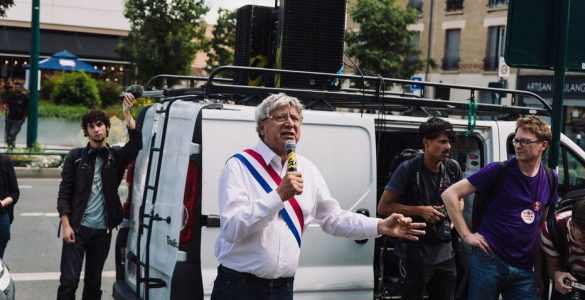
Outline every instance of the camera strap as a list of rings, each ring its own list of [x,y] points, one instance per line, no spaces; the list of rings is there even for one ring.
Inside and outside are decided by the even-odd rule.
[[[424,191],[422,185],[423,181],[422,176],[423,161],[423,157],[418,158],[416,177],[416,181],[418,196],[426,201],[428,205],[440,205],[431,203],[430,199],[428,199],[433,197],[432,196],[422,192]],[[438,183],[436,186],[436,195],[440,197],[440,195],[447,187],[447,177],[446,166],[444,162],[441,162],[440,167],[440,174],[438,179]],[[431,196],[432,197],[427,197],[427,196]]]

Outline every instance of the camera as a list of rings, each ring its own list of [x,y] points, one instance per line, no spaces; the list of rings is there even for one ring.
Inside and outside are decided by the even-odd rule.
[[[566,277],[563,281],[565,285],[567,285],[573,287],[573,291],[569,294],[568,294],[566,299],[573,300],[578,300],[585,299],[585,285],[578,282],[572,281],[567,278]]]
[[[430,238],[440,243],[445,243],[451,241],[451,223],[449,218],[445,207],[441,207],[436,210],[445,216],[442,220],[430,226],[430,232],[426,232],[428,233]]]
[[[117,97],[121,100],[125,99],[124,98],[124,93],[129,93],[133,95],[135,99],[137,99],[143,96],[144,90],[141,86],[135,85],[131,85],[133,86],[130,86],[123,92]]]

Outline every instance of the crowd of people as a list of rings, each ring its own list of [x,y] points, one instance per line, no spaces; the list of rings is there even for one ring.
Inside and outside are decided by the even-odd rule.
[[[220,233],[214,246],[219,264],[211,299],[292,299],[294,279],[300,256],[303,227],[309,218],[329,234],[353,239],[372,238],[382,235],[398,238],[396,249],[403,275],[402,299],[455,299],[456,286],[468,281],[467,299],[539,299],[544,286],[540,272],[547,272],[554,284],[554,299],[569,299],[577,292],[570,283],[582,281],[585,276],[585,201],[576,202],[572,210],[548,217],[557,200],[558,176],[540,161],[551,141],[551,128],[537,117],[527,116],[518,119],[513,141],[515,156],[503,162],[493,162],[464,179],[459,164],[450,158],[452,144],[455,136],[452,124],[440,118],[430,118],[418,128],[424,152],[402,162],[392,174],[379,201],[378,212],[387,218],[373,218],[343,210],[331,195],[319,170],[308,158],[287,151],[286,145],[299,143],[302,130],[303,106],[299,100],[281,93],[269,96],[256,109],[258,143],[227,159],[219,180]],[[122,210],[117,190],[126,168],[142,148],[141,133],[130,112],[135,100],[132,94],[125,93],[122,108],[129,135],[129,141],[122,147],[108,146],[109,120],[102,111],[90,111],[82,119],[81,126],[88,141],[87,146],[71,150],[64,162],[57,203],[63,241],[58,299],[74,299],[85,259],[84,299],[101,299],[101,274],[108,254],[112,231],[122,220]],[[0,155],[0,192],[0,259],[10,237],[10,225],[13,219],[13,209],[19,198],[18,184],[13,167],[8,156]],[[26,107],[21,85],[16,84],[14,96],[8,97],[7,143],[13,147],[19,119],[24,122]],[[468,266],[468,280],[459,280],[453,242],[459,239],[471,247]],[[463,216],[463,198],[475,193],[483,200],[474,210],[473,227]]]

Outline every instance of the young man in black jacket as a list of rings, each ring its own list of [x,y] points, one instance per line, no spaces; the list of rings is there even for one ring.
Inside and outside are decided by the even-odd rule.
[[[101,299],[101,278],[103,267],[109,251],[111,239],[111,230],[122,222],[122,208],[117,190],[123,178],[126,167],[134,160],[142,146],[142,137],[130,112],[135,100],[131,94],[126,93],[123,104],[123,114],[128,128],[129,140],[123,147],[111,147],[106,143],[111,123],[103,111],[92,111],[83,116],[82,127],[89,141],[86,147],[73,149],[65,159],[58,196],[58,209],[62,224],[63,244],[61,259],[61,276],[57,299],[75,299],[75,294],[79,281],[84,255],[86,255],[83,299]]]

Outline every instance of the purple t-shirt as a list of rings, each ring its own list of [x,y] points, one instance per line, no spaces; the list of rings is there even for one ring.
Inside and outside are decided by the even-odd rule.
[[[525,269],[532,269],[539,226],[544,213],[550,203],[556,202],[557,198],[556,190],[553,195],[553,199],[549,199],[550,193],[549,181],[543,163],[537,175],[533,177],[526,176],[519,170],[517,160],[513,158],[506,162],[506,168],[503,181],[499,189],[483,214],[482,221],[477,231],[487,240],[492,250],[508,263],[513,266]],[[485,193],[494,188],[499,172],[499,162],[493,162],[467,178],[472,185],[481,193]],[[558,180],[557,172],[553,172],[555,187]]]

